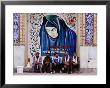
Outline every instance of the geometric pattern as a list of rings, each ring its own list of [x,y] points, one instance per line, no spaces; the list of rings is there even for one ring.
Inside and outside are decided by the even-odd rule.
[[[86,13],[85,16],[85,44],[88,45],[93,45],[93,41],[94,29],[94,14],[92,13]]]
[[[42,22],[41,23],[42,19],[41,21],[43,15],[34,13],[30,13],[29,15],[28,13],[28,20],[29,18],[28,23],[29,27],[28,25],[29,29],[28,27],[28,44],[29,50],[29,54],[31,54],[32,58],[33,57],[36,51],[39,50],[40,46],[40,42],[39,33],[40,29],[39,31],[40,27],[40,26]],[[29,55],[29,56],[30,56],[31,55]]]
[[[93,41],[93,45],[96,46],[97,46],[97,14],[95,12],[94,17],[94,33],[93,38],[94,36]]]
[[[27,26],[27,19],[26,14],[21,13],[20,16],[20,45],[24,45],[25,43],[25,37]]]
[[[97,13],[81,13],[83,14],[79,13],[78,16],[78,18],[77,19],[79,24],[76,26],[78,26],[78,30],[80,30],[80,34],[79,32],[80,36],[80,46],[92,46],[90,45],[95,46],[97,46]]]
[[[18,13],[13,13],[13,37],[14,45],[21,43],[20,42],[20,14]]]
[[[13,13],[13,40],[14,38],[13,42],[14,40],[14,45],[19,46],[20,45],[24,45],[25,43],[25,32],[26,26],[26,22],[27,18],[26,20],[26,14],[18,13]]]

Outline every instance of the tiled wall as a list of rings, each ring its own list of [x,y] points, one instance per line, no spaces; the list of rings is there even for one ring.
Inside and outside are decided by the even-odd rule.
[[[28,53],[26,54],[25,55],[25,58],[33,58],[34,55],[36,51],[40,51],[40,41],[39,34],[40,26],[42,23],[43,16],[48,15],[45,13],[40,14],[42,13],[14,13],[13,16],[13,21],[14,25],[13,23],[14,37],[14,44],[15,46],[19,46],[24,45],[25,47],[25,54],[26,52]],[[80,46],[97,46],[97,14],[95,13],[65,13],[52,13],[52,14],[60,16],[66,23],[70,28],[76,32],[77,36],[77,50],[79,56],[80,54]],[[74,26],[74,24],[73,17],[76,17],[76,21]]]
[[[17,46],[24,45],[25,43],[25,34],[26,34],[25,30],[27,30],[27,29],[26,25],[27,27],[26,20],[27,22],[26,15],[27,14],[19,13],[14,13],[13,16],[13,29],[14,41],[14,45]]]

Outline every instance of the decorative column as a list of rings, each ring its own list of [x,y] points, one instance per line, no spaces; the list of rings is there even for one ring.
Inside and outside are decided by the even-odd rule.
[[[78,12],[76,15],[76,21],[77,19],[76,23],[76,27],[77,37],[76,50],[77,56],[80,57],[80,18],[81,16]]]
[[[27,31],[27,24],[28,26],[27,21],[27,13],[20,13],[20,45],[23,45],[25,47],[24,54],[24,66],[26,66],[28,59],[28,41],[27,38],[28,40],[27,36],[28,32]]]
[[[85,30],[85,42],[87,46],[89,46],[93,45],[93,41],[94,29],[94,13],[86,13],[85,16],[86,21],[84,22],[86,23]]]
[[[97,46],[97,14],[95,12],[94,17],[94,32],[93,37],[94,35],[93,40],[93,45],[96,46]]]
[[[83,46],[85,46],[85,28],[86,24],[85,21],[86,23],[85,18],[85,13],[83,13],[83,16],[82,21],[83,19],[82,23],[83,27],[82,25],[83,33],[82,31],[83,42]]]
[[[21,13],[20,14],[20,45],[25,45],[25,32],[26,28],[25,30],[26,26],[26,20],[25,22],[26,18],[25,14]]]
[[[20,14],[18,13],[13,13],[13,37],[14,41],[12,42],[14,42],[14,46],[19,45],[20,41]]]
[[[83,22],[83,13],[79,13],[78,15],[79,19],[78,18],[79,22],[78,26],[79,28],[77,29],[81,31],[80,32],[78,35],[80,35],[80,46],[83,46],[84,44],[84,37],[83,32],[84,34]]]

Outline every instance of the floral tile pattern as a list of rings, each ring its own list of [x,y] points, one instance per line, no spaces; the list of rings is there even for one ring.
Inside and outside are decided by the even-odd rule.
[[[92,13],[86,13],[85,16],[85,22],[86,20],[85,25],[85,44],[88,45],[93,45],[93,36],[94,32],[93,34],[94,30],[94,14]]]
[[[18,44],[20,41],[20,14],[18,13],[13,13],[13,32],[14,44]]]

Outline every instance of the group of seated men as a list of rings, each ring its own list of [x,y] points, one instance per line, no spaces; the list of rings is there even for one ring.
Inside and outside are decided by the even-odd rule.
[[[34,72],[46,73],[44,72],[49,73],[72,73],[76,70],[79,70],[79,64],[78,66],[79,60],[79,59],[76,55],[72,56],[72,57],[67,54],[69,53],[65,53],[64,56],[65,57],[61,57],[57,54],[59,53],[54,53],[54,56],[50,56],[49,52],[48,54],[47,52],[46,55],[43,60],[42,57],[39,56],[39,52],[38,51],[35,55],[35,57],[33,61],[33,64]]]

